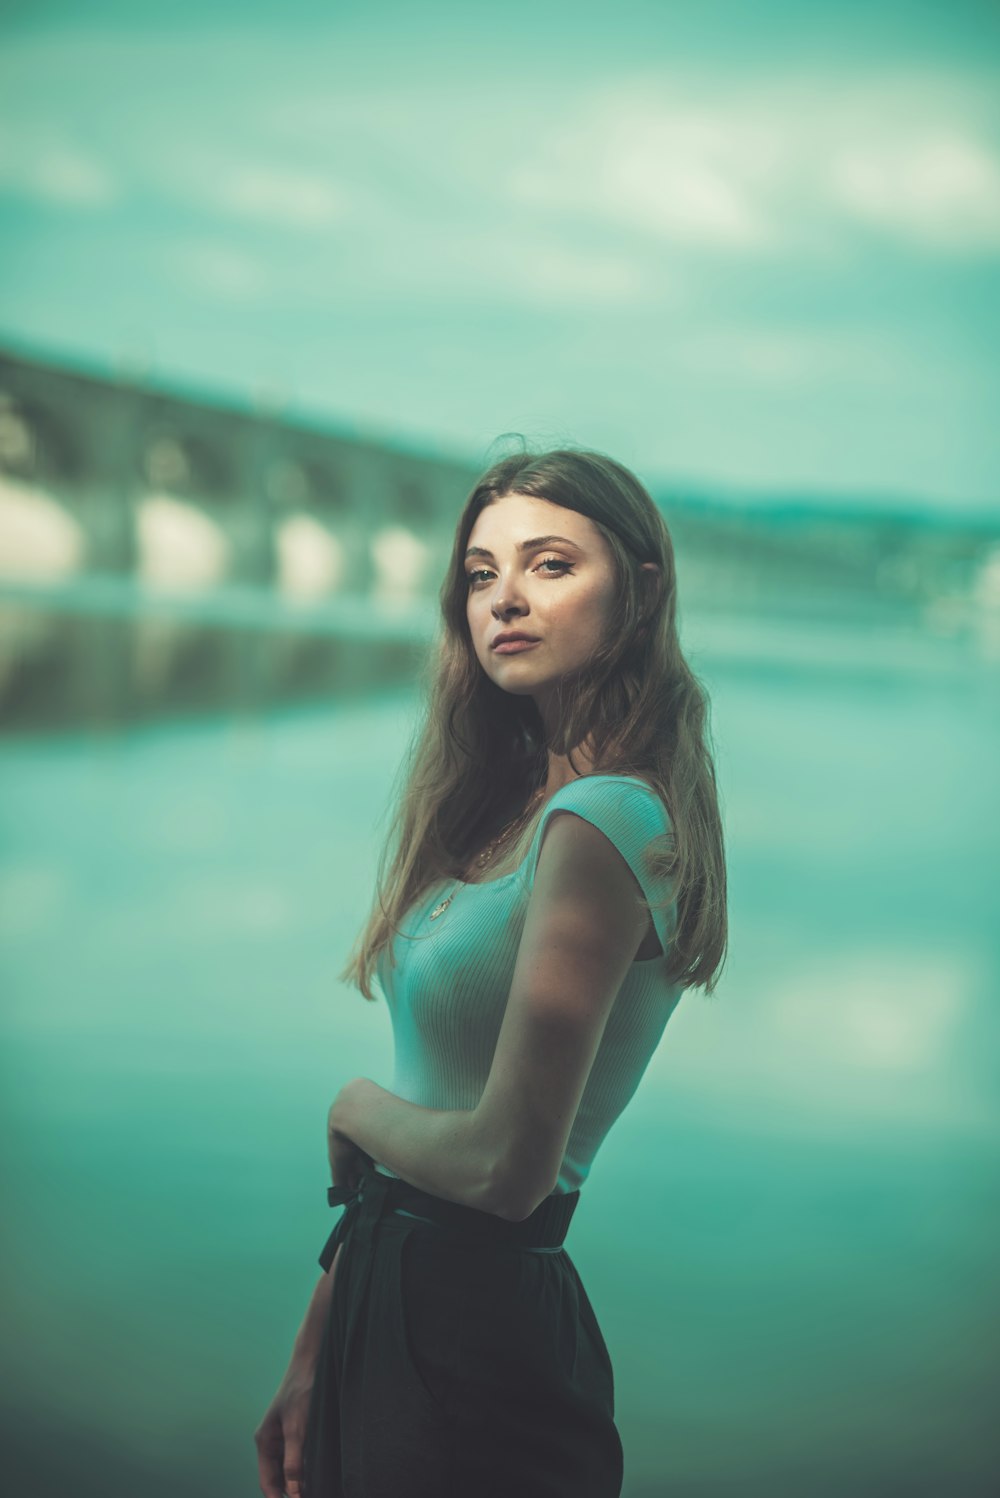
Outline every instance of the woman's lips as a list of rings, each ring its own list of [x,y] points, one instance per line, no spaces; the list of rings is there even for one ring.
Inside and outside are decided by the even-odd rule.
[[[495,654],[515,654],[535,647],[540,641],[536,639],[529,640],[525,639],[500,642],[492,648]]]

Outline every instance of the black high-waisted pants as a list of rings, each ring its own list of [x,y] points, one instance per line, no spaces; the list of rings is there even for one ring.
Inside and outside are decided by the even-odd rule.
[[[550,1195],[524,1222],[514,1222],[436,1197],[370,1169],[355,1194],[331,1187],[330,1203],[347,1205],[319,1260],[326,1270],[341,1245],[309,1414],[304,1453],[306,1498],[620,1498],[624,1456],[614,1416],[613,1371],[607,1347],[577,1271],[562,1243],[580,1193]]]

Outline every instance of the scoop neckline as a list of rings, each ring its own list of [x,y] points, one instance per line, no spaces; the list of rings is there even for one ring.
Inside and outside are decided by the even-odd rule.
[[[540,822],[524,855],[516,867],[508,873],[489,880],[465,881],[460,879],[442,880],[439,888],[451,883],[461,888],[472,888],[489,887],[504,883],[518,875],[530,856],[542,822]],[[621,773],[602,772],[592,775],[579,776],[559,787],[540,810],[543,815],[546,807],[567,787],[588,779],[616,779],[638,782],[653,792],[653,787],[643,777]]]
[[[516,868],[508,873],[489,880],[475,880],[471,881],[459,880],[451,881],[463,888],[473,888],[486,887],[502,883],[518,874],[526,861],[531,851],[530,847]]]

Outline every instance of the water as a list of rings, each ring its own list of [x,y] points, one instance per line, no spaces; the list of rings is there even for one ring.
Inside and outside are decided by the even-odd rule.
[[[997,1486],[990,1441],[997,1368],[998,1087],[997,759],[1000,705],[996,667],[911,639],[903,652],[876,636],[860,651],[829,630],[795,653],[715,620],[694,663],[709,687],[729,848],[732,951],[716,998],[685,994],[637,1095],[598,1155],[567,1243],[598,1313],[616,1368],[617,1414],[627,1457],[625,1496],[986,1494]],[[146,728],[119,738],[24,739],[0,746],[4,1256],[8,1297],[4,1346],[4,1452],[9,1491],[248,1496],[258,1492],[252,1433],[282,1373],[333,1217],[326,1206],[325,1112],[338,1087],[355,1074],[391,1081],[388,1015],[335,982],[372,888],[378,829],[414,704],[405,696],[287,713],[255,725],[223,720]]]

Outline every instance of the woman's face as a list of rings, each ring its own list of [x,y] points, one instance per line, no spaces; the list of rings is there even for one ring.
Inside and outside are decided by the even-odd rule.
[[[502,689],[518,695],[531,695],[542,709],[551,691],[565,676],[583,666],[610,630],[617,587],[614,560],[603,535],[587,517],[542,499],[511,492],[487,505],[477,518],[469,537],[465,566],[468,581],[467,614],[472,642],[483,671]],[[512,633],[529,637],[525,643],[503,644],[503,637]]]

